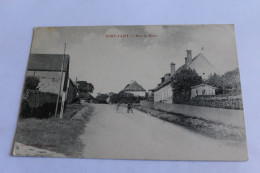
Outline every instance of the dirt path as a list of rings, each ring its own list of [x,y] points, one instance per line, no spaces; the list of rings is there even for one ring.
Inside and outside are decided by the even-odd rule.
[[[240,144],[236,146],[227,143],[220,140],[216,140],[193,132],[180,126],[166,122],[136,110],[131,114],[126,114],[126,108],[121,107],[117,113],[113,105],[109,105],[93,104],[94,110],[92,117],[86,126],[84,135],[80,137],[85,146],[83,156],[87,158],[103,158],[126,159],[137,159],[182,160],[203,160],[207,159],[212,160],[235,160],[239,158],[247,160],[247,152],[243,148],[244,144]]]

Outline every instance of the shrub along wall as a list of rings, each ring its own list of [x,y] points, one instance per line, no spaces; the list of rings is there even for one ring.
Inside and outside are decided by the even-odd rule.
[[[230,109],[238,109],[242,110],[243,109],[243,105],[242,98],[241,96],[230,96],[226,97],[206,96],[202,96],[200,97],[195,97],[195,98],[190,100],[189,104],[192,105],[200,106],[211,107],[219,108]]]
[[[57,99],[57,95],[52,93],[45,93],[38,91],[27,91],[22,101],[22,104],[20,112],[20,118],[28,118],[33,117],[41,119],[42,118],[48,118],[54,115],[55,113],[56,103]],[[58,111],[60,110],[60,103],[58,107],[59,108]]]
[[[176,96],[173,100],[173,103],[178,104],[183,104],[200,106],[209,107],[219,108],[230,109],[237,109],[242,110],[243,108],[242,96],[241,95],[235,96],[227,96],[223,95],[217,96],[197,96],[191,99],[190,98],[188,99],[182,95],[177,97]]]

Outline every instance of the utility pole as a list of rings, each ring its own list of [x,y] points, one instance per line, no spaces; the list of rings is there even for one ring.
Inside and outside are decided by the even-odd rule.
[[[66,41],[65,43],[63,57],[62,61],[61,70],[61,71],[60,86],[57,98],[56,106],[55,111],[55,117],[57,117],[58,106],[59,102],[60,93],[62,89],[63,77],[63,73],[64,63],[65,55],[66,45]],[[61,115],[60,113],[60,119],[61,117],[62,119],[63,111],[63,106],[61,102],[61,108],[60,112],[61,114],[62,113]],[[61,101],[62,103],[62,100]]]

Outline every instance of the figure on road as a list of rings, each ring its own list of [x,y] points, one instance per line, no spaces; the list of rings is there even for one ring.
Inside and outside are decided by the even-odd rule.
[[[133,103],[128,103],[127,108],[127,113],[131,112],[132,113],[133,113],[132,104]]]
[[[116,112],[120,111],[119,110],[120,104],[122,103],[118,102],[116,105]]]

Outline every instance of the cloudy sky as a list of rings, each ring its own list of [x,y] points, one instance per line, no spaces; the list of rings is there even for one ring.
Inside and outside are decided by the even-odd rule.
[[[70,77],[74,82],[76,77],[80,80],[85,80],[92,83],[95,87],[94,94],[99,93],[118,92],[122,90],[131,80],[135,80],[147,90],[156,87],[163,75],[170,72],[170,63],[175,62],[177,68],[184,64],[187,49],[192,50],[192,56],[195,57],[198,53],[202,53],[216,68],[223,73],[238,67],[235,34],[233,25],[188,25],[184,26],[116,26],[94,27],[63,27],[35,28],[34,35],[31,49],[31,53],[62,54],[64,49],[64,43],[67,43],[66,54],[70,54]],[[128,38],[106,38],[107,34],[123,35],[128,34]],[[136,34],[141,35],[148,35],[150,34],[157,35],[157,37],[136,37]],[[202,46],[204,50],[201,50]]]

